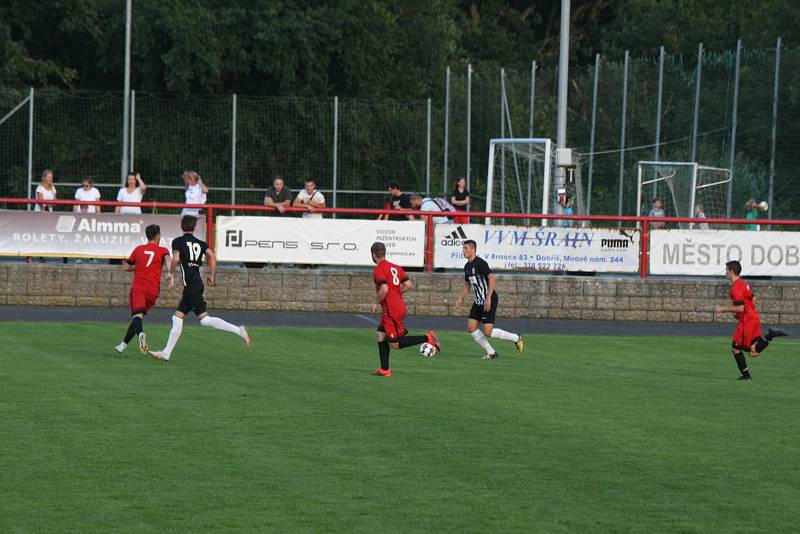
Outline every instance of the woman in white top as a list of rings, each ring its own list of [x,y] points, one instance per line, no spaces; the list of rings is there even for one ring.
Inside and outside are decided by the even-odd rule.
[[[77,189],[75,193],[75,199],[81,201],[95,201],[100,200],[101,196],[100,192],[94,187],[91,179],[85,179],[82,183],[82,187]],[[74,212],[91,213],[101,212],[101,206],[85,205],[80,206],[76,205],[74,208]]]
[[[53,200],[57,199],[57,191],[53,181],[53,171],[48,169],[42,172],[41,184],[36,188],[35,195],[38,200]],[[53,205],[43,205],[37,204],[33,207],[35,212],[48,211],[53,211]]]
[[[184,184],[186,188],[185,195],[186,204],[206,204],[206,196],[209,190],[198,173],[194,171],[185,171],[183,174]],[[196,217],[200,215],[200,208],[184,208],[180,215],[191,215]]]
[[[138,173],[129,172],[126,178],[126,185],[119,190],[117,197],[117,202],[141,202],[147,187]],[[115,207],[116,213],[125,214],[141,214],[141,208],[132,206]]]

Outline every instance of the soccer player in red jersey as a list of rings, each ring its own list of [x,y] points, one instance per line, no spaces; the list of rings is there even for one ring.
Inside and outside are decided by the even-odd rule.
[[[732,352],[741,373],[739,380],[752,380],[743,351],[747,350],[751,357],[756,357],[767,347],[773,338],[788,335],[780,330],[768,329],[767,335],[763,337],[760,317],[755,306],[755,297],[750,286],[741,276],[741,264],[737,261],[726,262],[726,276],[732,283],[730,294],[733,306],[714,305],[714,313],[735,313],[738,320],[737,326],[732,339]]]
[[[144,316],[155,304],[159,295],[161,275],[164,264],[164,259],[170,257],[169,250],[159,245],[160,237],[160,227],[156,225],[148,225],[144,231],[149,243],[137,246],[126,261],[125,271],[134,271],[134,277],[129,296],[131,311],[133,317],[123,341],[114,348],[121,353],[127,348],[128,344],[134,336],[138,335],[140,352],[147,353],[148,349],[142,322]],[[168,273],[169,287],[174,284],[172,275]]]
[[[389,364],[390,348],[399,349],[422,344],[427,342],[436,347],[437,351],[441,351],[441,346],[435,332],[431,331],[425,335],[409,336],[407,330],[404,326],[404,320],[407,310],[403,295],[412,288],[412,284],[402,267],[394,264],[385,259],[386,253],[385,243],[375,242],[371,247],[372,261],[377,264],[373,271],[373,278],[376,290],[376,301],[371,309],[374,313],[379,304],[382,309],[382,315],[376,333],[380,363],[380,368],[373,373],[378,376],[391,376],[391,370]]]

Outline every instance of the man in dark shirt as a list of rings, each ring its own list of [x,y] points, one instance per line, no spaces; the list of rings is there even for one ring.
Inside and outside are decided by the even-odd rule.
[[[179,266],[184,288],[182,298],[172,318],[172,326],[166,347],[161,351],[148,351],[149,356],[162,361],[169,361],[173,350],[181,335],[185,316],[192,311],[197,315],[201,325],[232,333],[240,337],[248,347],[252,344],[245,326],[235,326],[218,317],[213,317],[208,314],[204,293],[205,286],[200,271],[204,256],[207,260],[210,271],[208,282],[209,286],[216,286],[216,257],[212,250],[208,248],[208,244],[194,236],[197,218],[187,215],[181,219],[182,236],[172,241],[173,256],[168,270],[170,274]]]
[[[486,338],[486,336],[511,341],[515,343],[518,355],[522,355],[524,347],[522,334],[511,333],[494,327],[499,299],[495,290],[495,276],[487,262],[476,254],[476,241],[466,239],[463,243],[463,253],[467,261],[464,268],[465,278],[464,288],[454,304],[455,308],[460,308],[464,298],[472,288],[474,295],[474,301],[469,314],[467,330],[473,338],[486,352],[482,359],[492,360],[498,357],[497,353]],[[483,333],[478,327],[483,322]]]
[[[415,220],[415,215],[411,213],[412,209],[412,205],[409,195],[403,193],[398,182],[390,182],[388,185],[388,190],[390,195],[389,204],[389,209],[400,211],[408,211],[408,215],[392,215],[382,216],[386,220],[393,220],[397,221],[410,220]]]
[[[273,207],[277,210],[278,214],[283,214],[286,212],[286,208],[290,207],[292,195],[290,189],[286,187],[283,180],[280,176],[276,176],[273,181],[273,185],[266,189],[264,201],[264,206]]]

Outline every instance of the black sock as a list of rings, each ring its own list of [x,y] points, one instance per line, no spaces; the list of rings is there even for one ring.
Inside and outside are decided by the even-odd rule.
[[[380,360],[381,370],[390,370],[389,364],[390,346],[388,341],[384,340],[383,342],[378,342],[378,348]]]
[[[733,354],[736,361],[738,367],[742,375],[749,375],[749,373],[745,357],[742,351],[740,351]]]
[[[769,344],[769,340],[768,340],[763,337],[759,337],[761,338],[758,338],[754,345],[755,345],[755,349],[757,353],[761,353]]]
[[[402,349],[412,346],[419,345],[428,341],[428,339],[426,335],[410,336],[407,335],[402,337],[398,340],[399,347]]]
[[[124,341],[127,344],[129,344],[133,337],[139,333],[143,331],[142,318],[138,317],[133,317],[126,334]]]

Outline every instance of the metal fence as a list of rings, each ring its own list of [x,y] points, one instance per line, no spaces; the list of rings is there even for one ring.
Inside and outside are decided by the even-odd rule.
[[[192,97],[132,93],[129,161],[148,183],[147,200],[173,201],[182,199],[180,175],[186,169],[198,170],[211,188],[209,202],[259,203],[274,174],[283,176],[292,189],[300,188],[305,177],[314,177],[332,207],[382,207],[388,180],[400,181],[406,191],[446,194],[459,176],[465,176],[481,210],[485,190],[489,139],[497,137],[556,137],[556,65],[533,65],[524,71],[481,71],[468,67],[448,69],[442,78],[441,91],[426,101],[361,100],[337,98],[287,98],[246,96]],[[788,217],[800,212],[800,188],[796,186],[794,156],[800,146],[800,50],[784,49],[780,41],[772,49],[703,50],[688,56],[630,57],[612,61],[598,55],[594,64],[570,69],[567,144],[577,151],[578,179],[572,186],[580,200],[578,213],[635,215],[638,160],[687,161],[734,170],[727,216],[741,215],[745,199],[768,200],[772,217]],[[0,89],[0,196],[31,196],[43,168],[53,169],[61,198],[71,198],[81,179],[92,178],[106,200],[116,198],[122,154],[123,99],[121,93]],[[542,190],[534,175],[526,189]]]

